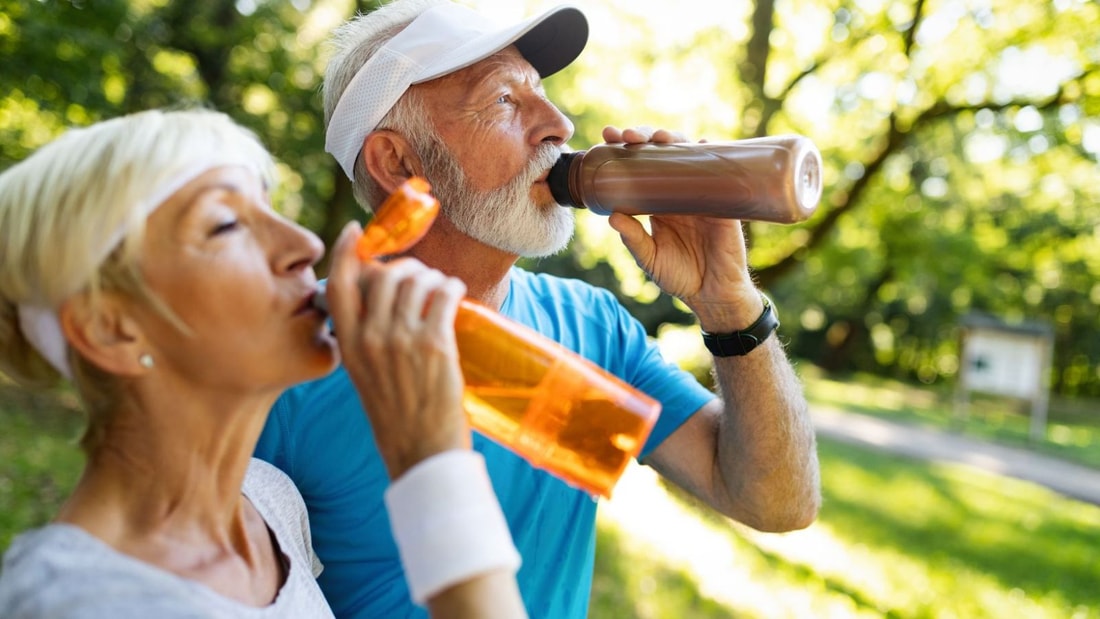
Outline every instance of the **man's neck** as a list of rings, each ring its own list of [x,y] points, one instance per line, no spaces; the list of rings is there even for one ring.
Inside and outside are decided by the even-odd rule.
[[[407,255],[416,258],[431,267],[437,269],[450,276],[460,278],[467,285],[467,297],[482,303],[494,309],[499,309],[507,296],[509,288],[509,272],[517,260],[517,256],[486,245],[460,232],[444,218],[439,218],[429,232]]]

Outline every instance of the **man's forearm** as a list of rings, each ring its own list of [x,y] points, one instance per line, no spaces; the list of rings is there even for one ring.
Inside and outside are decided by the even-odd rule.
[[[787,531],[806,527],[815,519],[820,503],[820,483],[814,431],[801,385],[777,338],[773,337],[755,351],[742,357],[715,358],[714,373],[723,404],[723,410],[717,421],[715,472],[726,493],[733,516],[756,529],[767,531]]]

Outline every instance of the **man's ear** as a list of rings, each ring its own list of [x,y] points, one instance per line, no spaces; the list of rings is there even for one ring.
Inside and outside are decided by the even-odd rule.
[[[391,130],[382,129],[371,132],[364,141],[362,156],[367,172],[374,178],[386,195],[392,193],[405,181],[414,176],[423,176],[423,166],[420,158],[405,137]]]
[[[59,319],[62,331],[70,345],[84,358],[102,370],[111,374],[123,376],[137,376],[147,373],[148,369],[142,366],[139,360],[142,354],[149,352],[142,330],[122,300],[109,294],[101,293],[94,304],[88,294],[82,293],[74,296],[64,303],[59,310]]]

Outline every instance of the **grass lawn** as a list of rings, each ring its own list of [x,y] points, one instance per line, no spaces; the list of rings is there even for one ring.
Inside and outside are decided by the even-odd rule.
[[[819,520],[805,531],[781,535],[761,534],[731,523],[670,488],[639,493],[628,476],[601,512],[591,616],[646,619],[667,617],[810,618],[833,617],[1082,619],[1100,617],[1100,507],[1063,498],[1035,485],[984,473],[959,465],[929,464],[821,439],[820,450],[824,504]],[[1029,449],[1100,469],[1100,402],[1051,400],[1045,440],[1030,440],[1026,403],[974,395],[966,416],[957,415],[951,390],[916,386],[874,376],[829,377],[810,365],[799,366],[810,402]],[[672,501],[682,508],[670,516],[655,507]],[[631,508],[615,509],[620,501]]]
[[[824,618],[828,617],[1100,619],[1100,507],[1062,498],[1030,483],[994,476],[957,465],[934,465],[822,440],[820,447],[824,504],[819,521],[804,531],[780,535],[757,533],[721,518],[659,482],[648,468],[633,466],[600,511],[597,562],[591,605],[593,619]],[[0,382],[0,550],[6,549],[16,532],[46,522],[74,483],[83,459],[75,445],[81,423],[71,397],[29,397]],[[868,380],[850,384],[819,377],[806,378],[811,399],[852,410],[941,426],[951,418],[934,412],[940,396],[906,386]],[[1067,451],[1086,463],[1091,459],[1075,450],[1096,440],[1096,429],[1090,423],[1074,424],[1052,410],[1052,428],[1065,423],[1071,435],[1084,436]],[[997,432],[997,440],[1011,440],[1011,434]]]
[[[1033,484],[996,476],[958,465],[933,465],[825,440],[820,443],[824,503],[818,522],[802,532],[764,535],[732,523],[660,483],[648,468],[631,469],[601,510],[596,572],[591,606],[593,618],[658,619],[668,617],[808,618],[849,617],[1004,619],[1100,619],[1100,565],[1096,541],[1100,533],[1100,507],[1063,498]]]

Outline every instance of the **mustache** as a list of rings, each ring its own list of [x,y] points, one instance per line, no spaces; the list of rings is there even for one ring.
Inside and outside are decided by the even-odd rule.
[[[561,147],[550,143],[544,143],[539,145],[535,154],[529,162],[524,170],[519,176],[517,180],[525,186],[529,186],[549,171],[552,166],[559,160],[564,151]]]

